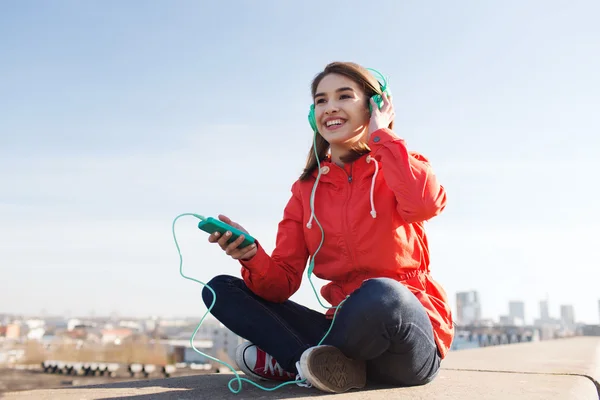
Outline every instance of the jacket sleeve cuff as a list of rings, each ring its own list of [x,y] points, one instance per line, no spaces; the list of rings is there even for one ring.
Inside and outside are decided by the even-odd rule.
[[[261,245],[258,241],[255,241],[257,248],[257,253],[249,260],[239,260],[242,267],[250,271],[252,275],[256,276],[258,278],[262,278],[266,275],[269,265],[270,258]]]
[[[374,156],[376,156],[378,151],[388,143],[399,140],[402,141],[402,139],[395,135],[393,131],[387,128],[381,128],[371,134],[368,144],[372,151]]]

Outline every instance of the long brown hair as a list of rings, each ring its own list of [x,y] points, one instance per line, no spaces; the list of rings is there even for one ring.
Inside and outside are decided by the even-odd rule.
[[[368,100],[376,94],[383,94],[380,85],[376,78],[365,68],[355,63],[349,62],[334,62],[327,65],[323,71],[316,75],[311,84],[311,93],[313,100],[318,86],[325,76],[332,73],[342,75],[354,81],[364,92]],[[304,180],[310,177],[312,173],[318,166],[318,161],[324,160],[327,156],[330,145],[320,134],[316,134],[316,147],[318,158],[315,155],[315,144],[311,144],[308,155],[306,165],[303,172],[300,177],[300,180]],[[371,151],[368,145],[362,142],[358,142],[353,148],[351,148],[349,153],[340,158],[345,163],[352,162]],[[393,129],[393,120],[389,127]],[[365,107],[369,107],[366,102]]]

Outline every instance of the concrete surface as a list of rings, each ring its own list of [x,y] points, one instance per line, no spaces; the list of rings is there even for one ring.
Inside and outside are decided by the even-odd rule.
[[[444,361],[443,367],[447,369],[471,370],[515,371],[522,372],[587,375],[593,377],[596,381],[600,381],[600,337],[578,337],[574,338],[490,347],[482,349],[470,349],[453,352]]]
[[[8,400],[63,400],[121,399],[144,400],[242,399],[305,399],[322,396],[361,400],[388,398],[397,398],[414,400],[427,399],[471,399],[486,400],[513,399],[544,400],[581,399],[600,399],[600,338],[582,337],[569,339],[501,346],[451,352],[443,363],[441,372],[433,382],[425,386],[408,388],[394,388],[378,386],[369,386],[363,390],[337,395],[326,394],[315,389],[302,388],[295,385],[286,386],[273,392],[265,392],[245,382],[239,394],[230,393],[227,384],[235,375],[225,374],[202,375],[168,379],[144,380],[104,385],[7,393],[4,398]],[[231,386],[238,389],[235,380]]]

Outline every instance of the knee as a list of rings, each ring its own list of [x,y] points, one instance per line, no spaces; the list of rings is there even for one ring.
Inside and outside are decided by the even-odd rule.
[[[226,275],[219,275],[212,278],[205,286],[202,291],[202,298],[204,303],[209,309],[214,300],[215,302],[215,296],[218,297],[226,294],[228,290],[236,284],[240,279],[232,276]]]
[[[379,299],[395,300],[399,302],[405,302],[410,300],[415,297],[410,290],[404,285],[402,283],[390,278],[371,278],[363,282],[359,290],[366,292],[370,298]]]
[[[378,310],[385,314],[392,314],[405,307],[413,302],[418,301],[412,292],[405,286],[401,283],[391,278],[373,278],[364,281],[361,286],[357,294],[360,294],[361,302],[372,312]]]

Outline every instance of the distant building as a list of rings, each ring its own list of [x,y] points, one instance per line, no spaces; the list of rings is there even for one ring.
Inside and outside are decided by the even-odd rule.
[[[202,352],[205,352],[211,356],[231,364],[235,362],[235,353],[238,345],[242,343],[242,339],[227,328],[214,318],[208,318],[203,321],[195,337],[195,340],[202,341],[209,343]],[[168,342],[174,345],[184,340],[186,344],[185,349],[178,345],[173,350],[176,362],[199,363],[211,363],[211,360],[198,353],[192,348],[186,345],[188,341],[191,337],[193,332],[185,330],[168,336]]]
[[[206,338],[212,341],[214,354],[219,358],[225,353],[229,357],[231,361],[235,360],[235,352],[239,344],[242,343],[242,339],[227,328],[217,320],[211,318],[204,321],[198,332],[198,337]]]
[[[235,361],[236,352],[238,345],[242,343],[243,339],[222,325],[220,328],[213,333],[212,338],[215,348],[221,350],[228,355],[231,361]]]
[[[20,324],[13,323],[6,326],[6,330],[5,335],[6,339],[14,340],[18,340],[20,338],[21,334],[21,328]]]
[[[567,327],[573,327],[575,326],[575,322],[574,307],[571,305],[561,305],[561,322]]]
[[[509,304],[509,315],[515,322],[513,323],[517,324],[520,320],[524,325],[525,319],[525,303],[522,301],[510,301]]]
[[[471,325],[481,321],[481,306],[478,294],[476,291],[469,291],[467,292],[458,292],[456,295],[457,317],[457,325]]]
[[[153,332],[157,329],[158,323],[158,317],[155,316],[151,318],[144,321],[144,327],[146,332]]]
[[[35,327],[37,328],[30,329],[27,334],[27,339],[32,340],[36,340],[40,341],[45,334],[46,333],[46,329],[42,327]]]
[[[44,328],[46,324],[44,319],[29,319],[25,321],[26,326],[27,324],[28,329]]]
[[[21,333],[21,329],[20,325],[12,323],[9,324],[4,326],[0,326],[0,338],[4,340],[18,340],[20,337]],[[1,339],[0,342],[1,344]]]
[[[480,347],[479,343],[476,337],[471,337],[470,332],[466,331],[456,331],[454,339],[452,342],[450,351],[453,351],[467,349],[476,348]]]
[[[126,328],[120,328],[116,329],[105,329],[101,330],[101,339],[102,343],[106,344],[110,344],[119,345],[123,342],[124,339],[132,335],[133,333],[132,329]]]
[[[600,325],[583,325],[578,328],[579,332],[580,335],[585,336],[600,336]]]
[[[120,320],[118,324],[119,327],[123,328],[127,328],[138,331],[142,331],[142,325],[139,321],[131,320]]]
[[[98,325],[96,323],[89,321],[83,321],[79,319],[75,318],[73,318],[68,320],[67,325],[67,331],[71,331],[79,329],[87,329],[94,328]]]
[[[540,321],[542,322],[546,322],[551,320],[549,312],[549,307],[547,299],[542,301],[540,301]]]

